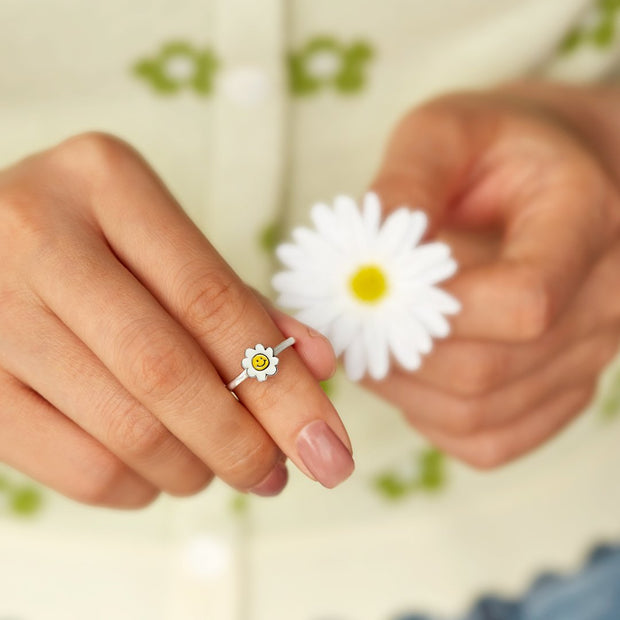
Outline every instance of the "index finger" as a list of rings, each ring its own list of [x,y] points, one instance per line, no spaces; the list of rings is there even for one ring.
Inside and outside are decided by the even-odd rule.
[[[116,155],[120,161],[114,168],[115,184],[109,184],[105,178],[92,180],[93,184],[102,183],[92,193],[97,221],[114,252],[160,303],[198,342],[225,384],[239,374],[244,352],[260,343],[266,347],[274,347],[285,338],[260,301],[237,276],[168,193],[156,176],[136,154],[121,147]],[[282,352],[278,375],[262,383],[250,379],[235,390],[240,400],[285,453],[301,470],[327,487],[333,487],[349,476],[354,468],[350,441],[340,418],[313,375],[293,349]]]
[[[606,189],[606,184],[583,179],[581,183],[574,179],[568,184],[564,188],[552,183],[531,197],[529,203],[508,213],[504,241],[498,259],[487,264],[463,270],[444,287],[462,302],[462,312],[453,318],[453,333],[455,337],[518,341],[538,338],[550,328],[574,298],[600,257],[610,246],[617,233],[619,220],[611,192]]]

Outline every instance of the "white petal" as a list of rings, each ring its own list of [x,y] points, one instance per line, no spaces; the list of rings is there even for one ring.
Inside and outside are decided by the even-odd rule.
[[[283,271],[274,275],[272,279],[272,285],[276,291],[284,293],[285,292],[294,293],[312,298],[317,297],[321,298],[328,294],[328,290],[326,281],[307,272],[293,271]]]
[[[269,366],[263,371],[265,375],[269,376],[273,376],[277,371],[277,367],[275,366]]]
[[[421,240],[428,226],[428,216],[424,211],[416,210],[410,213],[410,221],[407,242],[411,247],[417,246]]]
[[[308,264],[310,259],[302,250],[299,246],[291,243],[282,243],[276,249],[276,254],[280,261],[287,267],[294,270],[306,267]]]
[[[285,291],[278,296],[277,303],[280,307],[291,309],[300,309],[316,305],[319,299],[315,296],[304,295],[293,292]]]
[[[410,214],[407,208],[399,208],[387,217],[380,230],[378,236],[376,246],[380,251],[393,255],[399,252],[406,239],[409,225]]]
[[[372,192],[367,192],[364,198],[363,207],[363,224],[369,241],[374,239],[378,233],[381,216],[381,205],[378,195]]]
[[[327,329],[339,314],[338,310],[335,304],[329,303],[315,303],[304,308],[297,312],[295,316],[297,320],[325,334]]]
[[[417,319],[412,310],[415,306],[400,308],[391,312],[388,321],[392,329],[397,331],[400,335],[400,338],[410,344],[414,349],[420,353],[425,354],[431,351],[433,345],[431,337],[424,325]]]
[[[457,314],[461,311],[462,307],[461,303],[453,296],[438,288],[432,286],[430,287],[426,287],[419,291],[419,297],[422,301],[422,305],[427,305],[444,314],[452,315]]]
[[[342,314],[335,319],[329,328],[327,335],[334,349],[336,356],[340,356],[349,346],[353,340],[361,338],[361,332],[359,320],[355,317],[348,314]]]
[[[426,328],[416,317],[411,316],[407,322],[403,324],[403,333],[421,354],[427,354],[433,349],[433,342],[431,336]]]
[[[251,360],[246,357],[245,356],[242,360],[241,364],[243,368],[247,370],[251,365]]]
[[[456,261],[452,259],[449,259],[441,263],[416,276],[415,281],[420,284],[432,285],[447,279],[454,275],[458,269]]]
[[[450,326],[448,322],[442,314],[431,309],[423,307],[416,307],[413,311],[415,315],[429,332],[433,336],[439,338],[444,338],[450,334]]]
[[[338,248],[342,247],[344,239],[340,227],[339,223],[334,213],[330,207],[323,203],[317,203],[311,208],[310,212],[311,218],[316,228],[317,232],[334,246]]]
[[[316,232],[304,227],[297,227],[292,232],[292,236],[294,240],[299,246],[308,258],[308,264],[312,264],[316,257],[320,257],[324,259],[335,260],[338,255],[333,246],[323,237]]]
[[[247,358],[251,358],[255,355],[257,351],[255,349],[251,348],[247,348],[245,351],[245,357]]]
[[[339,222],[342,232],[346,231],[348,239],[348,243],[353,247],[359,249],[364,246],[364,230],[361,217],[360,212],[356,203],[351,197],[344,195],[339,195],[334,200],[334,212]]]
[[[358,381],[364,376],[367,362],[363,342],[361,337],[356,337],[351,342],[345,351],[344,362],[345,371],[349,379],[353,381]]]
[[[376,320],[369,320],[364,324],[363,331],[364,344],[369,373],[372,378],[376,380],[382,380],[387,374],[389,370],[389,353],[387,343],[387,337],[384,329],[380,321]]]
[[[431,242],[418,247],[403,257],[406,262],[406,271],[407,277],[413,277],[424,273],[435,266],[443,263],[450,259],[451,250],[447,245],[441,242]]]
[[[264,345],[260,344],[260,343],[256,345],[255,349],[257,353],[266,353],[266,352]]]
[[[411,336],[407,334],[405,330],[401,329],[395,324],[391,324],[388,329],[388,342],[391,350],[398,363],[406,370],[411,371],[417,370],[421,364],[421,358],[416,345]]]

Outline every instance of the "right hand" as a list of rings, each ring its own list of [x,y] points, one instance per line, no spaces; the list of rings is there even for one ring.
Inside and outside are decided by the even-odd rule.
[[[239,490],[274,496],[286,485],[285,455],[309,476],[331,488],[347,477],[353,468],[348,437],[340,419],[317,382],[333,373],[335,363],[329,343],[315,332],[271,308],[241,281],[191,222],[140,156],[123,142],[110,136],[95,133],[81,135],[29,158],[0,173],[0,460],[70,497],[86,503],[128,508],[146,505],[162,490],[177,495],[193,494],[206,486],[215,474]],[[239,373],[244,350],[259,342],[273,347],[289,335],[298,339],[294,349],[283,351],[277,376],[262,384],[249,379],[237,388],[238,401],[224,385]]]

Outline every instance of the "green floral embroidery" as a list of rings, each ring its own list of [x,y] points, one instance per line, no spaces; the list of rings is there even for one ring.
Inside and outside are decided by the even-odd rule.
[[[278,219],[266,225],[260,232],[258,242],[261,249],[271,256],[275,251],[277,247],[284,238],[282,221]]]
[[[617,368],[609,378],[609,382],[605,381],[606,386],[601,395],[597,400],[595,407],[598,412],[605,418],[610,420],[615,419],[620,416],[620,368]]]
[[[230,508],[233,514],[238,517],[241,517],[248,514],[250,506],[249,505],[249,498],[247,494],[241,493],[235,493],[232,498],[230,502]]]
[[[320,382],[320,386],[328,398],[332,398],[336,390],[336,378],[334,377]]]
[[[162,94],[174,94],[183,89],[190,89],[200,96],[206,96],[212,92],[214,75],[218,67],[218,61],[212,50],[196,48],[192,44],[181,41],[175,41],[164,44],[158,54],[151,58],[142,59],[135,63],[133,70],[136,75],[149,83],[153,89]]]
[[[289,66],[290,88],[293,93],[299,95],[306,95],[313,94],[324,88],[332,87],[341,92],[349,94],[359,92],[364,86],[366,82],[366,69],[367,63],[373,56],[373,50],[367,42],[359,40],[347,45],[330,36],[320,36],[312,39],[300,50],[289,55]]]
[[[42,506],[42,496],[38,487],[31,483],[19,483],[13,480],[7,475],[0,475],[0,496],[4,496],[3,502],[6,511],[15,516],[25,517],[30,516],[38,512]]]
[[[593,25],[587,26],[578,26],[569,32],[561,43],[560,48],[561,53],[568,54],[574,51],[578,48],[584,45],[592,45],[601,49],[609,48],[613,44],[616,34],[616,20],[620,6],[620,0],[598,0],[596,7],[597,13]]]
[[[377,492],[387,500],[399,500],[410,495],[421,492],[430,493],[436,492],[445,486],[446,482],[445,459],[444,454],[431,446],[418,454],[414,458],[414,473],[406,475],[392,471],[385,472],[377,476],[373,481],[373,486]]]

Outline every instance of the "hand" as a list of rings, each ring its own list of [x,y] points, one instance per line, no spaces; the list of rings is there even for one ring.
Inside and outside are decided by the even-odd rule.
[[[157,177],[128,145],[110,136],[87,133],[31,157],[0,174],[0,460],[79,501],[117,507],[139,507],[151,501],[160,490],[179,495],[196,493],[216,475],[237,489],[273,496],[286,484],[285,455],[310,476],[331,488],[352,472],[349,441],[341,421],[317,382],[334,372],[333,352],[325,339],[285,315],[270,309],[237,277],[170,196]],[[224,385],[240,373],[243,352],[259,342],[273,347],[289,335],[298,339],[295,348],[282,352],[278,375],[263,384],[249,379],[236,389],[239,401]]]
[[[618,351],[620,331],[620,204],[616,159],[605,157],[614,150],[611,126],[605,131],[598,99],[570,89],[523,86],[485,94],[459,94],[440,98],[410,113],[396,129],[373,187],[389,209],[404,204],[425,209],[431,218],[431,233],[451,244],[461,270],[444,288],[462,301],[463,311],[453,319],[453,337],[438,344],[415,375],[397,369],[383,382],[366,381],[369,387],[402,409],[408,420],[438,447],[478,468],[494,467],[518,457],[547,440],[584,409],[592,397],[600,371]],[[615,126],[615,142],[620,145],[620,133]]]

